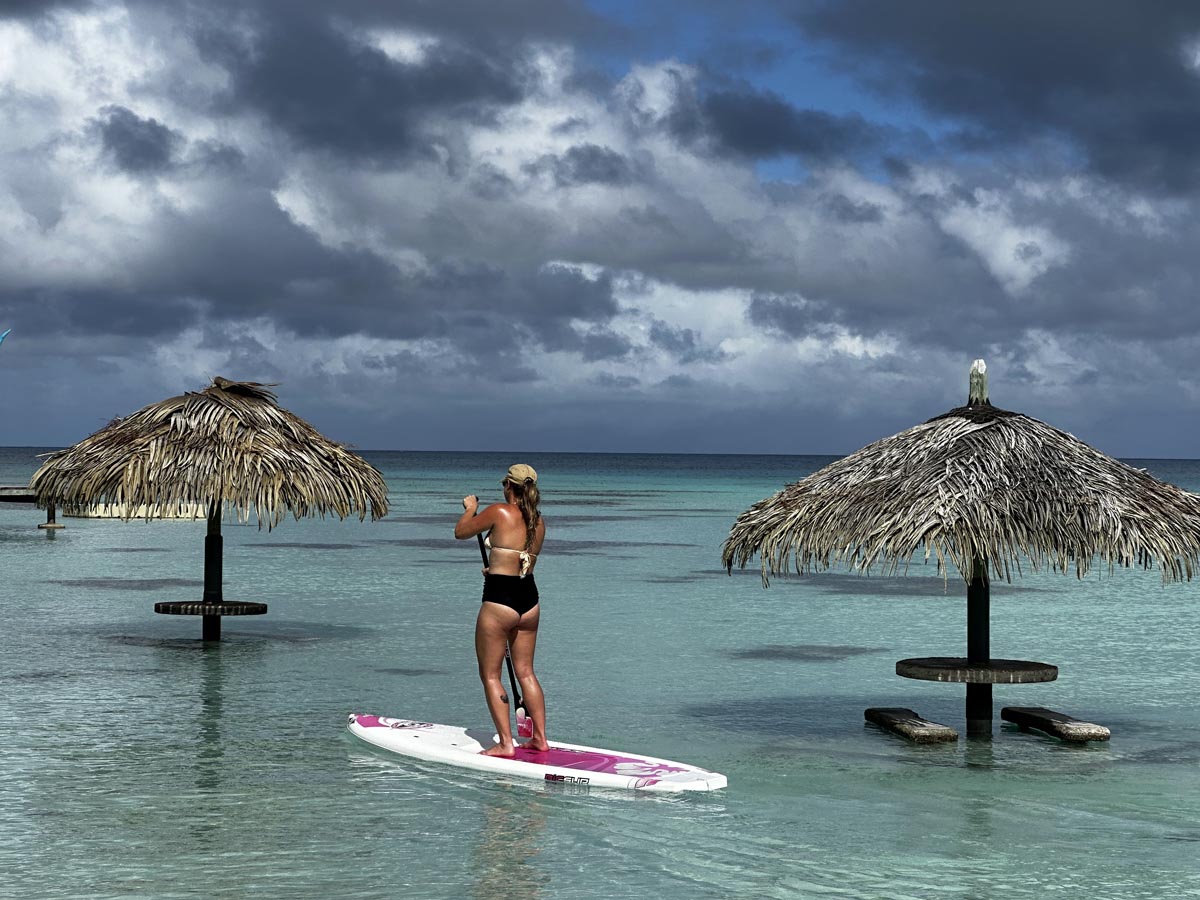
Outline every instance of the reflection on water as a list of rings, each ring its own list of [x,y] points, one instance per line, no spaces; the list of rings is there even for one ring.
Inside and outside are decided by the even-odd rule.
[[[964,739],[963,746],[963,764],[968,768],[974,768],[990,770],[996,767],[996,755],[992,735],[974,735]]]
[[[202,642],[206,644],[199,660],[200,666],[199,705],[197,715],[198,752],[196,759],[196,788],[202,793],[220,791],[222,765],[225,755],[222,742],[222,709],[224,689],[224,647],[213,642]]]
[[[545,830],[546,818],[541,799],[535,791],[518,787],[499,785],[487,797],[483,805],[479,835],[472,852],[470,868],[475,877],[472,895],[479,900],[490,900],[511,895],[537,899],[550,879],[533,864],[541,849],[541,840]]]

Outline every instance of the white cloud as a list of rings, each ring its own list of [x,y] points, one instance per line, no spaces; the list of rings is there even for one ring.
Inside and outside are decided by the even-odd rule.
[[[405,65],[419,65],[427,59],[432,51],[438,47],[440,41],[436,36],[419,32],[394,28],[373,28],[360,32],[360,38],[387,55],[390,59]]]
[[[976,253],[991,273],[1010,293],[1020,294],[1038,277],[1053,267],[1064,265],[1070,260],[1071,250],[1069,243],[1041,225],[1018,221],[1012,210],[1009,199],[997,190],[977,189],[972,193],[970,202],[961,201],[947,209],[939,218],[940,225],[947,233],[961,240]]]

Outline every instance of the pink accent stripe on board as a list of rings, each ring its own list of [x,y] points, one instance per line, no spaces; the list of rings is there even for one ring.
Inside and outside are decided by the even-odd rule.
[[[661,764],[650,761],[611,754],[551,747],[548,751],[540,752],[518,747],[515,756],[518,761],[583,771],[599,772],[634,777],[649,777],[689,771],[688,769]]]

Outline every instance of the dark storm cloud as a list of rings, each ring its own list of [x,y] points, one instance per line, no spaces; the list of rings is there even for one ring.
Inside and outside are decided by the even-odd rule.
[[[1043,138],[1064,139],[1083,153],[1091,169],[1104,176],[1157,189],[1182,190],[1200,182],[1200,79],[1187,58],[1196,51],[1185,43],[1200,36],[1200,6],[1190,0],[1165,0],[1150,5],[1069,0],[1050,3],[1023,0],[1008,3],[962,4],[925,0],[900,4],[884,0],[845,0],[781,6],[809,36],[829,42],[841,55],[838,65],[868,79],[874,88],[889,95],[910,93],[932,112],[961,122],[961,139],[978,152],[1000,151]]]
[[[744,88],[740,90],[713,90],[691,109],[700,116],[700,122],[687,122],[676,116],[673,123],[679,134],[706,133],[723,151],[752,158],[763,159],[792,154],[806,158],[824,160],[850,157],[880,145],[884,131],[856,114],[836,115],[818,110],[798,108],[773,92]]]
[[[695,82],[675,71],[673,105],[662,122],[678,140],[688,145],[705,147],[722,154],[754,159],[766,159],[793,154],[806,160],[823,161],[855,158],[912,137],[900,135],[894,128],[878,125],[853,112],[841,115],[818,109],[800,107],[773,91],[706,69],[705,77]],[[922,144],[929,142],[921,134],[914,133]]]
[[[618,312],[610,276],[606,274],[594,279],[588,278],[575,268],[555,265],[523,270],[519,265],[508,269],[491,264],[475,261],[443,259],[407,281],[407,287],[436,308],[457,310],[480,317],[484,314],[510,318],[539,334],[547,334],[559,324],[568,320],[578,320],[595,324],[606,322]]]
[[[194,157],[191,161],[202,170],[230,173],[243,166],[246,160],[245,155],[239,148],[216,141],[208,140],[196,141]]]
[[[624,185],[634,181],[633,165],[623,155],[609,148],[588,143],[573,146],[560,156],[548,155],[524,168],[529,172],[550,171],[558,186],[567,186],[583,184]]]
[[[486,163],[482,163],[474,167],[470,179],[470,186],[473,193],[481,199],[492,201],[501,201],[513,195],[516,187],[513,179],[496,167]]]
[[[883,209],[878,205],[872,203],[852,200],[844,195],[835,193],[827,193],[820,198],[823,206],[835,220],[844,223],[880,223],[883,219]]]
[[[389,3],[378,0],[340,0],[333,13],[331,5],[323,0],[258,0],[252,4],[260,16],[284,26],[296,16],[335,16],[339,20],[377,27],[391,26],[451,37],[478,47],[501,48],[511,46],[513,42],[562,39],[587,40],[612,40],[622,33],[620,29],[591,11],[582,0],[508,0],[499,8],[493,0],[440,0],[436,2]],[[246,7],[246,3],[214,0],[212,5],[225,6],[237,13]]]
[[[689,328],[678,328],[660,320],[655,320],[651,326],[648,336],[652,344],[668,352],[679,362],[685,364],[699,362],[718,362],[725,357],[719,349],[704,346],[698,333]]]
[[[145,174],[163,171],[170,166],[173,155],[183,140],[181,135],[152,118],[147,119],[122,106],[109,106],[104,109],[98,125],[104,150],[120,168],[132,174]]]
[[[0,288],[0,315],[15,327],[32,334],[52,334],[63,337],[101,334],[135,338],[168,336],[202,320],[203,306],[187,296],[161,296],[134,289],[90,286],[83,288],[58,288],[44,287],[15,290]]]
[[[628,339],[607,329],[597,328],[588,331],[580,335],[578,342],[572,342],[561,346],[560,349],[577,350],[585,361],[615,360],[624,358],[633,347]]]
[[[802,338],[810,335],[828,321],[829,310],[819,304],[807,302],[802,297],[756,294],[752,298],[747,310],[747,316],[751,322],[760,327],[791,338]]]
[[[228,70],[234,85],[222,102],[231,108],[254,108],[305,146],[364,158],[389,158],[427,151],[432,138],[425,132],[426,118],[434,113],[469,122],[485,122],[495,107],[514,103],[523,96],[521,60],[443,42],[430,48],[420,62],[402,63],[354,37],[331,19],[300,13],[277,21],[263,20],[248,49],[243,34],[209,25],[197,33],[200,50]]]
[[[592,378],[593,383],[604,388],[616,391],[624,391],[633,390],[639,387],[641,383],[637,377],[629,375],[617,375],[607,372],[601,372]]]
[[[32,18],[56,9],[80,8],[93,5],[91,0],[0,0],[0,20],[11,19]]]

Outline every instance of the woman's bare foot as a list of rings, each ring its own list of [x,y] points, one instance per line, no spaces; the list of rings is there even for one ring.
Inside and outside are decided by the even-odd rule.
[[[503,758],[513,758],[515,755],[515,748],[512,744],[506,748],[501,744],[497,744],[484,750],[480,751],[480,755],[484,755]]]
[[[531,738],[520,745],[524,749],[536,752],[545,752],[549,750],[549,745],[544,739],[539,741]]]

